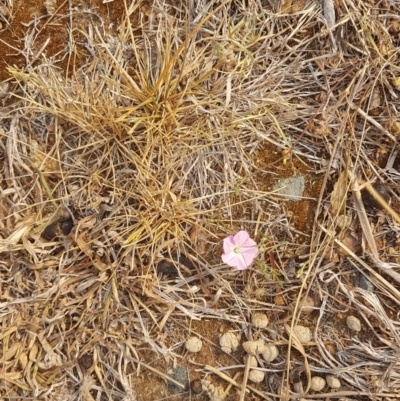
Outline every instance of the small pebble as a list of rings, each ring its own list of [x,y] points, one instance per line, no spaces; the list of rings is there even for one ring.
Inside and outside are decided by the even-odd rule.
[[[246,357],[250,359],[249,366],[252,367],[256,367],[258,366],[258,362],[256,357],[252,355],[248,355],[246,356],[245,354],[244,358],[244,362],[246,365]]]
[[[370,292],[373,292],[375,288],[371,281],[363,275],[360,275],[359,282],[358,286],[363,289]]]
[[[301,200],[304,191],[305,185],[305,180],[304,176],[297,176],[281,179],[274,185],[273,189],[276,194],[280,195],[284,198],[294,202]]]
[[[93,356],[89,354],[85,354],[79,358],[79,363],[81,366],[83,368],[87,370],[88,369],[93,365]]]
[[[395,135],[399,135],[400,133],[400,122],[398,121],[394,121],[391,127],[390,126],[391,133]],[[400,82],[400,77],[398,80],[399,84]],[[1,90],[0,92],[0,98],[1,96]]]
[[[330,387],[333,389],[337,389],[341,387],[341,383],[339,379],[333,375],[327,375],[326,377],[326,381],[329,387]]]
[[[54,222],[45,227],[45,228],[41,234],[41,237],[49,241],[53,240],[58,234],[58,222]]]
[[[301,343],[306,343],[312,340],[312,333],[310,329],[307,327],[299,325],[295,326],[294,326],[293,330],[295,334]]]
[[[248,378],[251,381],[255,383],[259,383],[263,381],[265,376],[265,373],[261,371],[257,370],[250,370]]]
[[[66,236],[70,233],[72,229],[74,224],[72,218],[68,217],[69,218],[62,218],[58,220],[53,222],[47,226],[45,228],[41,234],[41,237],[45,239],[46,240],[51,241],[58,237],[62,236],[62,235]]]
[[[70,233],[73,227],[74,223],[71,217],[66,219],[60,220],[59,224],[61,229],[62,234],[66,236]]]
[[[254,313],[252,316],[251,320],[254,327],[259,328],[265,328],[268,326],[269,320],[266,314],[262,313]]]
[[[186,256],[182,255],[173,254],[172,259],[168,260],[169,259],[164,259],[157,263],[156,268],[158,273],[162,273],[163,275],[170,276],[175,276],[179,275],[179,272],[186,269],[190,270],[191,266],[191,261]]]
[[[263,340],[259,340],[255,341],[249,341],[245,342],[242,344],[243,348],[248,354],[253,355],[255,356],[264,352],[265,350],[265,344]]]
[[[356,317],[351,315],[346,318],[346,322],[349,329],[353,331],[357,332],[361,331],[361,321]]]
[[[224,394],[224,389],[219,386],[215,386],[207,379],[203,379],[202,382],[202,386],[204,391],[208,396],[210,400],[215,401],[224,401],[226,397],[225,392]]]
[[[157,272],[165,275],[168,276],[174,275],[178,275],[178,270],[177,266],[173,263],[169,261],[164,259],[165,260],[161,260],[156,266]]]
[[[182,388],[171,382],[168,382],[167,386],[169,391],[172,393],[179,393],[183,392],[188,388],[189,382],[188,376],[188,372],[187,368],[178,365],[178,366],[169,370],[168,373],[171,377],[183,385],[186,388]]]
[[[303,384],[302,382],[298,382],[293,384],[293,388],[296,393],[300,394],[304,393],[304,389]]]
[[[229,331],[225,333],[220,337],[219,342],[220,345],[222,350],[223,351],[228,354],[231,354],[231,352],[236,351],[239,345],[239,340],[238,336],[234,333]]]
[[[371,194],[365,189],[362,192],[362,199],[365,205],[365,206],[376,209],[383,209],[383,208],[380,202]],[[372,185],[373,187],[383,199],[387,202],[390,200],[390,196],[388,188],[385,184],[380,183],[376,183]]]
[[[200,379],[196,379],[191,382],[191,389],[192,393],[197,394],[201,394],[203,390],[202,387],[202,383]]]
[[[324,378],[317,376],[315,376],[311,378],[310,390],[317,392],[323,390],[326,384],[326,382]]]
[[[200,351],[203,345],[201,340],[197,337],[193,337],[195,336],[188,338],[186,342],[185,343],[185,347],[187,351],[194,353],[196,353]]]
[[[301,313],[306,314],[313,312],[315,304],[313,298],[312,298],[308,296],[302,300],[300,305],[301,309]]]
[[[43,4],[44,5],[46,9],[48,14],[51,15],[55,14],[57,8],[56,3],[57,3],[56,0],[45,0]]]
[[[278,356],[279,355],[279,351],[277,347],[273,344],[268,344],[265,346],[265,350],[262,354],[263,359],[267,362],[271,362],[275,360]]]

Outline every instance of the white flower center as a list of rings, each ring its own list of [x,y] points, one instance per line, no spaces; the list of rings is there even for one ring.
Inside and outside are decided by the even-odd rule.
[[[233,253],[236,254],[240,254],[241,252],[241,248],[239,246],[235,246],[233,249]]]

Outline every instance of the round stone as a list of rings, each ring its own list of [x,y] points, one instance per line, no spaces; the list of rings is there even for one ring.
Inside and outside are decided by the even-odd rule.
[[[361,321],[356,317],[351,315],[346,318],[346,322],[349,329],[353,331],[357,332],[361,331]]]
[[[374,292],[374,290],[375,288],[373,283],[367,278],[363,275],[360,276],[360,277],[358,286],[363,289],[370,292]]]
[[[313,298],[312,298],[308,296],[302,300],[300,307],[301,307],[301,313],[306,314],[307,314],[311,313],[314,309],[315,304]]]
[[[180,386],[170,381],[168,381],[167,387],[170,392],[174,394],[180,393],[187,390],[189,385],[189,379],[188,372],[187,368],[183,366],[178,365],[175,367],[173,367],[167,371],[168,375],[172,377],[175,380],[183,385],[183,388]]]
[[[262,313],[254,313],[252,316],[251,320],[254,327],[259,328],[265,328],[268,326],[269,320],[266,314]]]
[[[249,380],[255,383],[259,383],[263,381],[265,376],[265,373],[261,371],[257,370],[250,370],[248,378],[249,378]]]
[[[247,355],[247,359],[248,358],[250,359],[249,366],[252,367],[256,367],[258,366],[258,362],[256,357],[252,355]],[[244,363],[246,363],[246,355],[244,358]]]
[[[200,351],[202,347],[202,341],[198,338],[193,336],[193,337],[188,338],[188,339],[185,343],[185,347],[187,351],[194,353],[196,353]]]
[[[265,344],[263,340],[259,340],[255,341],[249,341],[245,342],[242,344],[243,348],[248,354],[253,355],[255,356],[264,352],[265,350]]]
[[[326,382],[324,378],[317,376],[315,376],[311,378],[310,390],[317,392],[323,390],[326,384]]]
[[[341,383],[339,379],[333,375],[327,375],[326,377],[326,381],[329,387],[333,389],[337,389],[341,387]]]
[[[200,379],[196,379],[191,382],[191,390],[194,394],[198,394],[202,393],[202,384]]]
[[[295,326],[294,326],[293,330],[295,335],[296,335],[300,342],[304,344],[305,343],[309,342],[312,338],[312,334],[311,330],[307,327],[299,325]]]
[[[222,350],[223,351],[228,354],[231,354],[231,352],[236,351],[239,345],[239,340],[238,336],[234,333],[229,331],[225,333],[220,337],[219,342],[220,345]]]
[[[85,354],[79,358],[79,362],[82,368],[86,369],[86,370],[90,368],[93,364],[93,356],[89,354]]]
[[[278,356],[279,355],[279,351],[277,347],[273,344],[266,344],[265,349],[265,350],[262,354],[263,359],[267,362],[271,362],[275,360]]]

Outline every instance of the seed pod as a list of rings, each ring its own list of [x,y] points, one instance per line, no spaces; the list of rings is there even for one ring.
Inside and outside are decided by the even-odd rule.
[[[327,375],[326,377],[326,381],[329,387],[330,387],[333,389],[337,389],[341,387],[341,383],[339,379],[333,375]]]
[[[293,331],[301,343],[306,343],[312,340],[312,333],[310,329],[307,327],[299,325],[295,326],[294,325]]]
[[[317,376],[315,376],[311,378],[310,390],[317,392],[323,390],[326,384],[326,382],[324,378]]]
[[[235,333],[231,332],[226,332],[220,337],[219,342],[220,345],[222,350],[223,351],[228,354],[231,354],[231,352],[236,351],[239,345],[239,341],[238,337]]]
[[[255,383],[259,383],[263,381],[265,376],[265,373],[261,371],[257,370],[250,370],[248,378],[251,381]]]
[[[198,338],[193,336],[193,337],[188,338],[186,342],[185,343],[185,347],[189,352],[196,353],[200,351],[202,347],[202,341]]]
[[[357,332],[361,331],[361,323],[359,319],[354,316],[351,315],[346,318],[347,327],[348,326],[350,330]]]
[[[252,316],[251,320],[254,327],[259,328],[265,328],[268,326],[269,320],[267,316],[265,314],[261,313],[254,313]]]
[[[265,350],[262,354],[263,359],[267,362],[271,362],[275,360],[279,354],[279,352],[278,347],[273,344],[266,344],[265,349]]]
[[[263,340],[259,340],[255,341],[249,341],[245,342],[242,344],[243,348],[248,354],[253,355],[255,356],[264,352],[265,350],[265,344]]]

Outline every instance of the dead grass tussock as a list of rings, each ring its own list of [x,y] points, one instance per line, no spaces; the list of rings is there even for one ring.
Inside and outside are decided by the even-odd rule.
[[[86,52],[86,63],[77,69],[71,64],[67,73],[58,70],[55,61],[29,52],[33,35],[26,40],[27,69],[10,68],[13,104],[1,111],[2,181],[0,208],[1,287],[3,391],[41,394],[46,399],[63,399],[135,399],[131,383],[141,357],[136,349],[145,344],[167,359],[181,354],[168,338],[170,324],[204,318],[217,319],[239,326],[247,322],[255,309],[273,315],[274,326],[263,335],[270,341],[302,347],[278,329],[304,321],[314,328],[315,346],[302,353],[306,359],[307,375],[301,370],[304,360],[289,352],[281,359],[279,379],[268,392],[268,396],[289,394],[291,370],[299,370],[306,390],[310,375],[335,374],[357,394],[397,392],[396,353],[397,343],[396,293],[386,279],[372,279],[382,296],[357,289],[351,277],[357,254],[339,264],[337,244],[348,243],[349,232],[356,232],[358,218],[351,208],[350,189],[358,190],[356,180],[342,179],[335,212],[330,208],[328,192],[344,171],[368,181],[397,184],[393,124],[398,121],[398,89],[393,84],[399,76],[398,4],[389,2],[383,7],[346,0],[336,3],[336,22],[323,20],[321,7],[312,2],[297,10],[286,4],[289,14],[267,10],[257,1],[245,8],[240,2],[198,3],[190,10],[157,2],[151,11],[139,2],[128,6],[117,36],[108,35],[99,24],[89,24],[88,29],[72,27],[66,56],[73,60],[78,52]],[[310,243],[300,245],[281,202],[261,190],[252,173],[267,166],[256,165],[255,152],[267,143],[317,166],[326,174]],[[259,235],[263,247],[260,265],[241,278],[219,264],[220,240],[232,228],[245,227]],[[374,335],[372,339],[347,335],[346,327],[336,324],[351,310]],[[306,292],[314,294],[320,308],[316,319],[301,317],[297,305]],[[45,241],[41,236],[48,225],[70,220],[74,222],[72,233]],[[156,274],[155,263],[166,258],[179,267],[173,278]],[[393,259],[378,247],[374,254],[376,266],[393,268]],[[380,222],[377,227],[397,233],[396,226]],[[92,358],[90,364],[84,364],[82,357]],[[361,227],[367,232],[368,216]],[[41,60],[34,68],[32,56]],[[289,156],[286,168],[293,168]],[[85,43],[77,43],[77,34]]]
[[[0,2],[0,31],[4,29],[4,30],[9,26],[10,22],[13,18],[14,11],[14,7],[13,0],[4,0]]]

